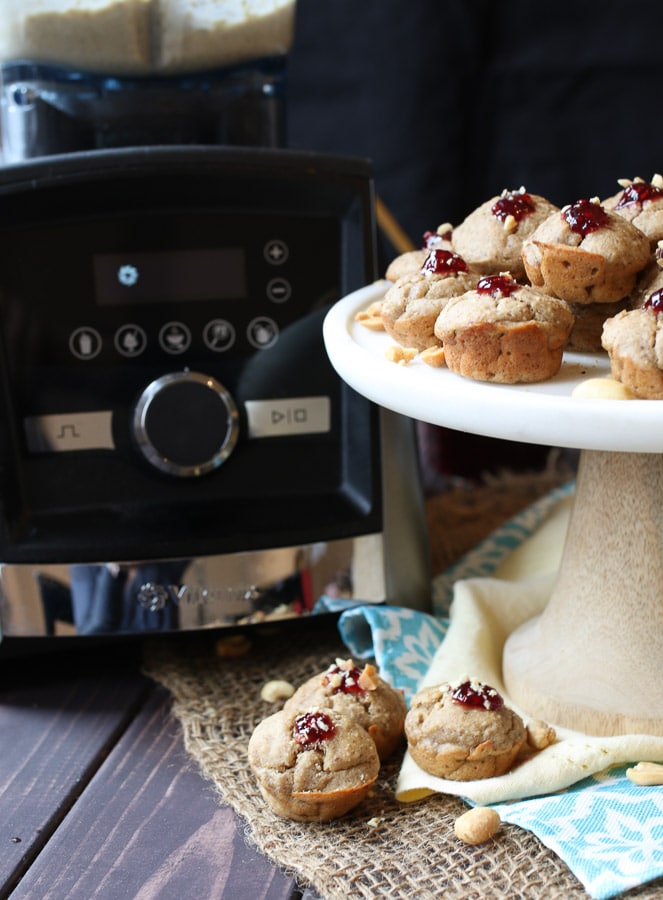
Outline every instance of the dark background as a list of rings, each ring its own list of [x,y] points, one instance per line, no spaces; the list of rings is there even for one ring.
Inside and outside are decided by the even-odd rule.
[[[287,94],[287,142],[295,148],[363,156],[373,160],[378,194],[417,245],[424,230],[447,220],[457,225],[474,207],[505,189],[523,186],[561,206],[582,197],[611,195],[618,190],[617,178],[640,176],[648,179],[663,167],[663,49],[658,33],[659,8],[651,0],[546,2],[534,0],[345,0],[298,0],[294,47],[290,55]]]

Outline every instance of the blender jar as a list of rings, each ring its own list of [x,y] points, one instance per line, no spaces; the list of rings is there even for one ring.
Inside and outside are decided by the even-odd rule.
[[[286,56],[292,40],[295,0],[21,0],[0,0],[0,122],[4,163],[12,163],[37,156],[95,148],[153,144],[204,143],[276,147],[283,144],[282,96]]]

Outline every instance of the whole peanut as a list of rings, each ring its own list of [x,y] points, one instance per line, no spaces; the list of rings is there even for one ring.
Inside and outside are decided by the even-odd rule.
[[[457,837],[466,844],[476,845],[486,841],[495,835],[499,828],[501,821],[499,814],[496,810],[488,807],[481,807],[477,806],[468,810],[455,821],[454,830]]]
[[[260,696],[265,702],[274,703],[288,699],[294,694],[294,686],[285,680],[272,680],[265,683],[262,687]]]
[[[639,762],[634,767],[626,769],[626,774],[630,781],[635,784],[644,786],[663,785],[663,765],[652,762]]]

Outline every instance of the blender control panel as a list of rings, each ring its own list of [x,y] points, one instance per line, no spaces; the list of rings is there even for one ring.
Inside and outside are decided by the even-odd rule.
[[[365,163],[275,151],[229,151],[218,147],[97,152],[38,160],[0,172],[0,317],[4,406],[0,439],[2,462],[3,559],[148,558],[158,555],[230,551],[298,542],[311,533],[336,537],[380,529],[380,493],[375,410],[338,380],[327,359],[322,340],[323,315],[339,297],[374,278],[371,176]]]
[[[259,369],[261,356],[278,356],[292,326],[339,296],[339,222],[333,217],[265,213],[258,215],[236,210],[229,212],[176,211],[58,223],[11,231],[4,239],[7,252],[15,262],[4,280],[6,303],[15,305],[14,382],[29,453],[52,453],[115,447],[115,433],[121,441],[122,424],[113,420],[117,403],[130,404],[136,388],[140,391],[130,423],[131,435],[147,462],[174,476],[198,477],[225,461],[242,431],[237,401],[243,400],[244,432],[250,438],[329,432],[331,428],[331,396],[306,394],[306,372],[301,372],[301,388],[294,397],[276,381],[252,395],[242,382],[246,368]],[[65,382],[79,382],[67,401],[62,394]],[[162,431],[157,443],[151,433]],[[168,430],[181,432],[167,439]]]

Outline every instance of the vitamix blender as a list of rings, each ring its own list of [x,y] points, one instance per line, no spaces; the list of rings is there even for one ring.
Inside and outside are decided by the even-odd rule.
[[[356,600],[428,608],[428,558],[412,423],[375,407],[341,382],[326,359],[321,323],[331,303],[376,278],[373,182],[367,161],[282,150],[283,81],[294,15],[293,3],[256,4],[244,3],[231,18],[228,3],[129,2],[23,3],[19,12],[5,0],[1,30],[3,166],[0,170],[0,588],[0,651],[44,645],[45,640],[251,626],[309,616]]]

